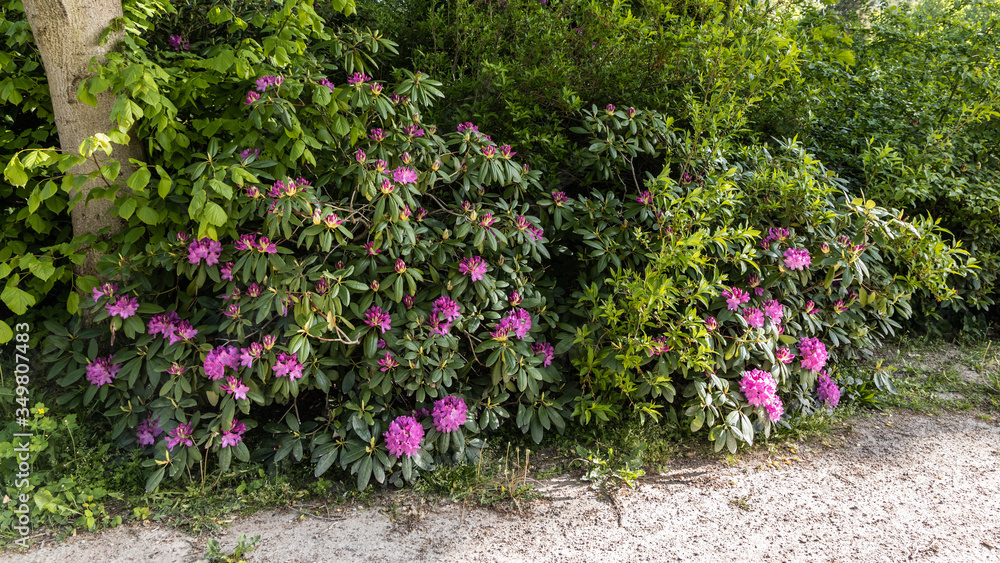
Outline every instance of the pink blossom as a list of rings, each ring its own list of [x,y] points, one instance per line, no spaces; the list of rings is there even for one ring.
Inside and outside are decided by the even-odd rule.
[[[763,306],[764,314],[768,316],[774,324],[778,324],[781,320],[783,316],[783,306],[776,300],[772,300],[764,301]]]
[[[134,316],[139,306],[138,300],[135,297],[128,295],[118,297],[114,304],[108,303],[105,306],[107,313],[112,316],[117,316],[124,319]]]
[[[114,356],[109,356],[105,357],[97,358],[92,363],[88,363],[86,370],[86,378],[90,383],[99,387],[111,383],[122,367],[120,364],[112,364],[111,361]]]
[[[745,308],[743,312],[744,317],[750,327],[761,329],[764,324],[764,314],[759,308]]]
[[[402,416],[395,419],[390,425],[388,431],[383,434],[390,454],[396,457],[400,457],[404,455],[409,458],[420,449],[420,444],[424,436],[424,432],[423,428],[415,418],[408,416]]]
[[[448,296],[444,295],[434,301],[432,308],[432,313],[439,315],[447,321],[451,322],[457,319],[461,316],[459,304]]]
[[[216,348],[208,352],[203,363],[204,370],[207,376],[214,381],[220,379],[225,376],[225,371],[227,367],[235,370],[239,369],[239,351],[237,347],[230,345]]]
[[[168,433],[168,437],[166,441],[167,448],[172,451],[175,446],[182,445],[190,447],[195,446],[192,438],[192,430],[191,423],[181,423]]]
[[[811,262],[811,258],[807,250],[802,248],[789,248],[784,253],[784,266],[791,270],[801,270],[809,267]]]
[[[238,400],[244,400],[247,398],[246,394],[250,387],[243,385],[242,381],[233,376],[229,376],[226,383],[220,386],[220,389],[232,395]]]
[[[802,338],[799,343],[798,346],[801,357],[801,368],[813,371],[820,371],[826,363],[827,357],[827,351],[825,346],[818,338]]]
[[[738,288],[734,288],[730,289],[726,289],[721,293],[726,300],[728,306],[728,310],[735,311],[739,309],[740,305],[748,302],[750,298],[749,294],[745,291]]]
[[[377,306],[371,306],[365,314],[366,319],[365,322],[371,327],[380,329],[383,334],[387,331],[391,329],[391,317],[389,313],[383,312],[381,308]]]
[[[473,282],[482,280],[487,270],[487,265],[483,259],[479,256],[472,256],[474,257],[463,259],[460,264],[459,268],[460,274],[468,274]]]
[[[381,366],[380,371],[385,372],[393,369],[399,366],[399,363],[395,360],[394,356],[387,352],[383,358],[376,363]]]
[[[467,417],[467,407],[464,401],[459,397],[455,396],[448,396],[435,401],[432,413],[435,428],[439,431],[443,433],[453,432],[465,424]]]
[[[246,431],[246,427],[244,423],[237,420],[233,419],[231,427],[228,431],[223,432],[221,439],[221,448],[230,447],[238,445],[242,440],[242,434]]]
[[[787,364],[792,362],[794,359],[794,354],[786,347],[781,347],[775,352],[775,357],[779,362]]]
[[[297,379],[303,377],[303,366],[299,361],[296,355],[282,352],[277,355],[276,363],[273,369],[275,377],[282,377],[287,376],[292,382]]]
[[[818,398],[831,410],[838,406],[841,395],[841,390],[832,379],[826,371],[820,371],[817,381],[817,385],[816,389]]]
[[[554,357],[554,348],[551,344],[544,342],[537,342],[532,345],[532,350],[537,355],[542,353],[543,357],[542,366],[547,367],[551,364]]]

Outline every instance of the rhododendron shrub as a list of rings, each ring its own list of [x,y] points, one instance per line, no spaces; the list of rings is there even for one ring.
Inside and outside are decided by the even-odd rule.
[[[658,177],[625,182],[625,193],[600,191],[561,203],[574,211],[569,225],[556,236],[555,242],[588,249],[575,255],[587,272],[574,304],[557,309],[566,324],[555,353],[567,352],[582,382],[573,415],[584,424],[636,411],[642,419],[678,418],[692,431],[705,431],[717,448],[733,450],[801,414],[838,404],[840,392],[828,374],[837,360],[861,355],[881,338],[892,334],[910,313],[910,300],[916,291],[946,297],[951,293],[941,275],[967,273],[975,266],[962,249],[945,243],[939,231],[901,220],[898,212],[879,207],[875,202],[846,198],[839,180],[797,146],[789,144],[771,154],[748,146],[730,156],[738,163],[721,159],[705,164],[689,157],[682,142],[672,148],[659,143],[666,135],[659,128],[645,133],[627,116],[595,112],[584,117],[601,123],[583,129],[602,133],[592,139],[591,150],[605,152],[598,140],[614,140],[619,130],[646,141],[632,145],[666,151],[669,164]],[[559,208],[546,201],[544,219],[553,220]],[[900,276],[904,256],[916,257]],[[882,377],[874,385],[888,389],[891,385]],[[616,166],[605,158],[604,169]],[[665,137],[681,138],[679,131]]]
[[[67,403],[99,409],[112,419],[118,445],[142,447],[153,470],[148,486],[153,489],[164,476],[187,477],[252,459],[269,463],[312,460],[317,476],[335,466],[355,476],[361,489],[372,480],[400,484],[439,463],[475,459],[483,443],[478,434],[510,419],[539,441],[544,431],[564,429],[567,399],[552,347],[536,335],[556,321],[536,285],[549,240],[537,214],[536,202],[549,194],[541,189],[539,175],[515,160],[518,151],[470,123],[445,131],[421,116],[440,96],[439,83],[423,73],[403,71],[390,81],[356,53],[392,49],[392,43],[371,33],[326,31],[308,2],[299,2],[291,19],[278,15],[251,23],[286,54],[267,56],[185,34],[185,49],[168,52],[211,85],[197,106],[189,105],[191,83],[155,71],[168,60],[151,44],[139,53],[110,57],[109,66],[125,65],[133,55],[151,65],[161,104],[121,122],[150,140],[154,191],[132,182],[133,196],[116,199],[114,211],[129,225],[115,241],[99,267],[113,283],[97,286],[82,306],[93,313],[94,327],[53,327],[47,350]],[[132,87],[119,79],[109,87],[127,103],[146,103]],[[164,118],[164,100],[194,114],[183,122]],[[134,216],[135,204],[156,212]],[[94,342],[88,347],[73,346],[82,337]],[[287,41],[289,32],[303,43]]]

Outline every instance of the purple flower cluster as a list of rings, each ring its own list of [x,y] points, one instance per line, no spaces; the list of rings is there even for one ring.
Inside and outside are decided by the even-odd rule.
[[[704,319],[705,326],[708,331],[713,331],[718,328],[718,322],[716,318],[711,316],[709,316]]]
[[[653,201],[653,197],[650,191],[642,191],[636,198],[636,202],[640,203],[644,205],[650,205]]]
[[[391,329],[391,317],[389,313],[382,311],[381,307],[375,306],[371,306],[365,314],[366,319],[365,322],[371,327],[380,329],[383,334],[387,331]]]
[[[289,377],[290,381],[294,381],[299,378],[303,377],[303,366],[299,361],[297,355],[282,352],[277,355],[276,363],[273,369],[275,377]]]
[[[166,441],[167,448],[172,451],[177,445],[182,445],[190,447],[195,445],[192,439],[192,430],[191,423],[184,423],[177,426],[169,432]]]
[[[436,314],[441,318],[450,323],[457,319],[461,316],[459,304],[448,296],[444,295],[435,300],[432,306],[432,314]]]
[[[117,284],[111,283],[106,283],[99,286],[92,288],[92,296],[95,303],[104,296],[112,297],[117,289]]]
[[[764,327],[764,314],[759,308],[745,308],[743,311],[743,315],[749,326],[759,329]]]
[[[400,416],[390,423],[389,430],[383,434],[390,454],[397,457],[404,455],[409,458],[420,449],[420,444],[424,436],[424,430],[420,423],[413,417],[409,416]]]
[[[397,167],[393,172],[393,179],[396,183],[403,184],[416,184],[418,177],[418,173],[414,169],[407,167]]]
[[[479,133],[478,127],[470,122],[465,122],[457,126],[457,133],[465,133],[466,131],[470,131],[474,133]]]
[[[90,383],[99,387],[111,383],[121,368],[121,364],[111,364],[113,356],[96,358],[94,362],[88,364],[86,371],[86,377]]]
[[[764,302],[763,307],[764,314],[768,316],[775,325],[779,324],[779,323],[783,317],[783,306],[776,300],[772,299]]]
[[[432,414],[435,428],[440,432],[445,433],[454,431],[466,423],[468,407],[460,397],[454,396],[447,396],[434,402]]]
[[[768,235],[762,238],[761,243],[762,248],[767,249],[769,248],[772,242],[779,241],[787,239],[790,235],[789,229],[785,228],[770,228]]]
[[[789,248],[784,253],[784,266],[792,270],[798,270],[808,268],[811,262],[811,258],[809,252],[803,248]]]
[[[487,270],[486,262],[479,256],[473,256],[473,257],[463,259],[460,263],[459,270],[461,274],[468,274],[473,282],[482,280]]]
[[[231,427],[228,431],[223,432],[221,439],[221,447],[225,448],[226,447],[235,446],[242,442],[242,434],[246,431],[246,427],[244,423],[235,419],[233,419]]]
[[[283,82],[283,76],[278,76],[265,75],[258,78],[255,82],[257,92],[265,92],[270,86],[279,87]]]
[[[798,344],[799,352],[802,358],[801,363],[802,368],[813,371],[819,371],[825,366],[827,358],[827,351],[825,346],[818,338],[802,338]]]
[[[726,300],[728,306],[728,310],[735,311],[739,309],[740,305],[748,302],[750,298],[749,294],[744,290],[737,288],[728,289],[723,290],[722,295]]]
[[[207,265],[214,265],[218,263],[220,255],[222,251],[222,244],[207,237],[191,244],[188,248],[188,256],[189,262],[193,265],[198,265],[203,259]]]
[[[168,41],[169,46],[176,51],[189,50],[190,46],[189,42],[185,41],[183,37],[179,35],[170,35]]]
[[[561,191],[552,191],[551,194],[554,203],[558,206],[563,206],[561,205],[569,200],[568,196],[566,196],[565,192]]]
[[[245,400],[247,397],[246,393],[249,391],[249,387],[245,386],[241,380],[233,376],[229,376],[224,384],[220,385],[220,389],[230,394],[234,395],[237,400]]]
[[[259,159],[260,153],[260,149],[254,148],[250,149],[245,149],[240,152],[240,159],[242,163],[246,163],[248,159],[252,156],[256,159]]]
[[[510,312],[495,326],[494,330],[491,334],[496,340],[505,340],[509,338],[512,331],[517,338],[522,339],[526,337],[532,326],[531,315],[525,309],[517,308]]]
[[[781,347],[775,352],[775,357],[779,362],[787,364],[792,362],[794,359],[794,354],[786,347]]]
[[[186,320],[181,320],[175,311],[154,316],[148,324],[147,329],[148,334],[152,335],[161,334],[164,338],[168,339],[171,345],[183,340],[188,340],[197,335],[198,331]]]
[[[239,348],[230,345],[216,348],[208,352],[203,363],[204,371],[209,378],[214,381],[220,379],[225,376],[225,369],[228,367],[234,370],[238,370],[240,366]]]
[[[146,419],[139,423],[137,427],[136,436],[140,446],[149,446],[154,444],[156,439],[163,431],[159,424],[159,418],[154,418],[150,414]]]
[[[826,371],[820,371],[817,381],[817,385],[816,389],[818,398],[826,404],[827,408],[832,409],[838,406],[841,396],[841,392],[839,388]]]
[[[421,137],[425,135],[424,130],[417,125],[412,125],[410,126],[404,126],[403,130],[408,136],[417,137]]]
[[[316,80],[317,84],[324,86],[326,86],[331,92],[333,91],[335,87],[334,83],[333,83],[327,79],[323,78]]]
[[[780,419],[783,413],[783,404],[776,391],[777,385],[771,373],[756,369],[743,372],[743,377],[740,383],[740,389],[751,406],[764,407],[771,421],[776,421]]]
[[[277,252],[275,243],[271,242],[268,237],[262,236],[258,237],[252,234],[246,234],[241,236],[239,240],[235,242],[234,247],[237,250],[250,250],[269,254],[273,254]]]
[[[127,295],[118,297],[114,303],[108,302],[105,306],[107,313],[112,316],[117,316],[124,320],[136,314],[139,304],[137,298]]]
[[[360,72],[355,72],[352,76],[348,78],[347,83],[353,86],[361,85],[373,79],[372,78]]]
[[[542,353],[543,357],[542,366],[547,367],[551,364],[554,357],[554,348],[552,344],[545,342],[537,342],[532,345],[532,351],[537,355]]]
[[[386,351],[385,357],[377,362],[381,367],[379,371],[385,372],[390,370],[401,365],[395,359],[393,355]]]

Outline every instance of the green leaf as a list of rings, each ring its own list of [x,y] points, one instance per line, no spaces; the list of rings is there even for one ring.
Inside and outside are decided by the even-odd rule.
[[[145,206],[138,209],[136,215],[140,220],[149,225],[156,225],[159,221],[159,215],[156,210],[147,206]]]
[[[151,178],[151,173],[148,167],[142,167],[132,173],[126,182],[128,187],[133,190],[142,190],[148,185]]]
[[[222,226],[226,224],[228,218],[223,208],[214,202],[209,201],[205,205],[204,211],[202,216],[203,220],[214,226]]]
[[[166,467],[162,467],[156,471],[147,479],[146,486],[146,492],[151,492],[155,490],[163,479],[165,472]]]
[[[10,326],[5,322],[0,319],[0,345],[11,341],[14,335],[12,330]]]
[[[5,178],[12,184],[16,186],[25,186],[27,182],[28,177],[19,158],[15,156],[10,161],[5,169],[4,174]]]
[[[36,297],[12,285],[7,285],[0,296],[0,298],[15,314],[22,315],[26,312],[28,308],[33,306],[36,302]]]

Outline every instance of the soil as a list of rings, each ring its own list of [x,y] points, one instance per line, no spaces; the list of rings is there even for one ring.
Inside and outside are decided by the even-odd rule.
[[[573,472],[535,483],[542,498],[523,504],[523,510],[504,513],[450,502],[422,501],[412,495],[394,493],[385,507],[333,506],[321,517],[303,515],[294,510],[272,511],[235,519],[217,538],[229,553],[241,534],[262,536],[257,548],[246,557],[253,562],[276,562],[547,561],[556,562],[729,561],[1000,561],[1000,420],[972,412],[927,415],[904,413],[881,414],[854,420],[841,431],[813,443],[791,443],[720,459],[693,454],[676,459],[659,473],[641,478],[636,487],[602,495]],[[125,525],[96,534],[82,534],[57,543],[43,539],[26,553],[7,548],[0,561],[194,562],[205,558],[207,537],[191,537],[163,525]]]

